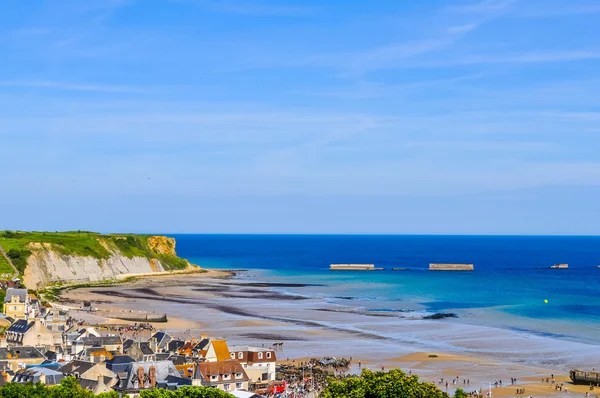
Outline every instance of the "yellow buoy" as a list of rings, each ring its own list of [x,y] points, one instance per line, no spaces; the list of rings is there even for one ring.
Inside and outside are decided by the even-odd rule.
[[[545,298],[544,303],[548,304],[548,300],[546,299]]]

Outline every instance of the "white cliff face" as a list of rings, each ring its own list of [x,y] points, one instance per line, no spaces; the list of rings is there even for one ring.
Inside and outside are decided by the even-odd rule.
[[[116,253],[108,259],[98,259],[88,256],[73,256],[60,254],[48,248],[41,248],[33,251],[29,257],[24,274],[24,282],[27,287],[37,289],[54,282],[77,282],[96,281],[115,278],[123,274],[133,274],[159,272],[165,271],[159,260],[137,257],[129,258]]]

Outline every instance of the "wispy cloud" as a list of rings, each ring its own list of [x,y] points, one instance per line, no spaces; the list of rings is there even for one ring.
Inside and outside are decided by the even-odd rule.
[[[173,0],[175,1],[193,4],[215,11],[228,13],[249,15],[258,16],[297,16],[306,15],[312,13],[313,9],[303,6],[287,5],[279,3],[273,3],[231,0]]]
[[[481,14],[492,13],[502,11],[508,8],[518,0],[484,0],[482,1],[462,6],[452,6],[447,9],[454,12]]]
[[[452,34],[457,33],[465,33],[473,30],[477,28],[479,24],[471,23],[469,24],[468,24],[456,26],[451,27],[447,29],[447,32]]]
[[[144,89],[125,86],[87,84],[78,84],[61,82],[45,81],[0,81],[0,86],[10,87],[34,88],[63,90],[70,91],[81,91],[104,92],[138,93],[146,93],[151,91]]]
[[[457,65],[482,64],[521,64],[552,63],[567,62],[600,59],[600,49],[581,49],[580,50],[546,51],[505,54],[494,54],[470,56],[463,57],[457,56],[453,59],[445,59],[431,62],[427,62],[405,65],[408,67],[436,67]]]

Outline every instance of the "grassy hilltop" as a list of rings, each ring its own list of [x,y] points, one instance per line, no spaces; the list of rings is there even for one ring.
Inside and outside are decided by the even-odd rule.
[[[185,269],[189,263],[175,254],[174,244],[169,239],[147,235],[121,234],[105,234],[83,231],[55,232],[38,232],[0,231],[0,243],[19,272],[23,273],[26,266],[28,257],[32,254],[32,250],[43,249],[52,250],[62,255],[79,256],[87,256],[99,259],[107,259],[112,256],[119,254],[129,258],[137,257],[158,259],[166,270]],[[0,255],[0,273],[13,271],[4,258]]]

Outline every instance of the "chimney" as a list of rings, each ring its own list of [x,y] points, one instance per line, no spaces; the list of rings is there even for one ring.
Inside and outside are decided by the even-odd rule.
[[[150,341],[149,340],[149,345],[153,352],[154,351],[156,354],[158,351],[158,344],[156,340],[154,339]]]
[[[99,393],[106,392],[106,386],[104,382],[104,377],[102,374],[98,376],[98,382],[97,387],[95,393]]]
[[[144,385],[144,377],[145,375],[144,370],[142,366],[139,366],[137,372],[137,376],[139,384],[140,387]]]
[[[149,369],[149,377],[150,385],[152,388],[156,386],[156,370],[155,366],[150,366]]]

